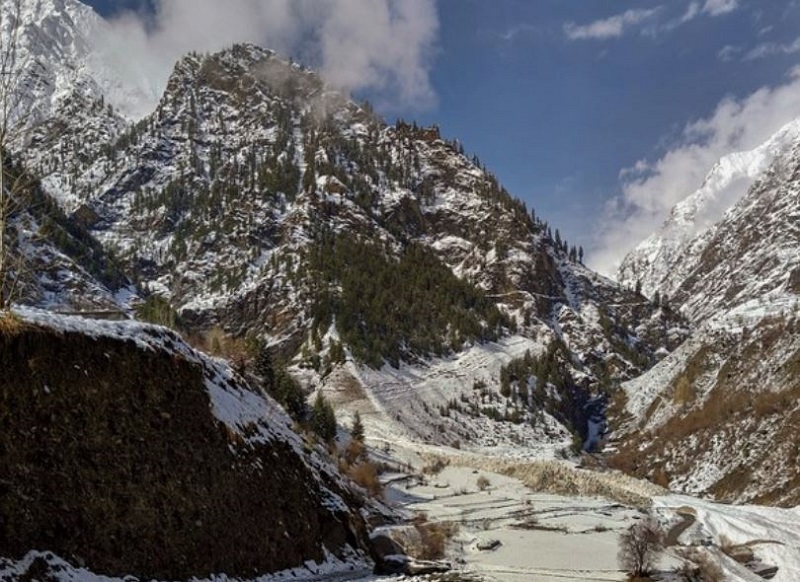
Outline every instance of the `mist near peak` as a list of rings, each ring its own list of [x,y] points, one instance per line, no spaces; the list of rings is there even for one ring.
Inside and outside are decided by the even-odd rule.
[[[176,61],[189,52],[215,52],[243,42],[250,42],[275,51],[280,55],[296,58],[318,71],[327,83],[345,93],[368,91],[383,110],[423,110],[435,105],[436,97],[429,75],[439,30],[438,16],[434,0],[225,0],[156,0],[153,13],[125,12],[109,20],[107,27],[97,33],[96,43],[105,60],[125,83],[135,88],[138,94],[147,96],[146,101],[132,116],[143,115],[154,106],[164,88]]]

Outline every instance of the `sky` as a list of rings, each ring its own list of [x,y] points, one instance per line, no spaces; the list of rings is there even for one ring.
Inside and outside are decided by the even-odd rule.
[[[672,206],[700,186],[704,176],[722,154],[754,148],[789,121],[800,116],[800,0],[131,0],[89,0],[89,4],[115,23],[124,38],[137,38],[149,45],[156,75],[166,76],[174,56],[189,50],[214,50],[238,40],[254,41],[320,69],[327,78],[360,99],[369,99],[389,122],[399,117],[440,126],[444,137],[458,139],[494,173],[512,194],[522,199],[573,244],[585,247],[588,265],[612,276],[623,255],[662,224]]]

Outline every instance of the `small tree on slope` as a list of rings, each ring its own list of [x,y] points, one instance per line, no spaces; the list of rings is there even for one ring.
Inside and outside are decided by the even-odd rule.
[[[360,442],[364,442],[364,428],[363,423],[360,416],[360,413],[356,410],[351,431],[351,435],[353,439]]]

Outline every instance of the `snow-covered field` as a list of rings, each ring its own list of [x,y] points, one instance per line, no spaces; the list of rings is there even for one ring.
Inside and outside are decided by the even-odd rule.
[[[517,479],[467,467],[448,466],[424,485],[416,485],[412,482],[390,488],[388,495],[410,511],[426,513],[431,521],[450,521],[459,524],[459,532],[451,543],[452,555],[463,570],[486,579],[513,582],[532,580],[624,580],[616,562],[617,534],[625,529],[638,511],[600,498],[582,498],[535,493]],[[492,542],[500,542],[494,550],[479,549]],[[482,491],[478,485],[481,478],[488,480],[488,486]]]

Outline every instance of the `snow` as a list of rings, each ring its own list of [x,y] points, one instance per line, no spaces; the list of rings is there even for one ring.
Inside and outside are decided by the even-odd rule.
[[[352,553],[340,559],[326,551],[326,559],[321,563],[309,561],[303,566],[253,578],[247,582],[282,582],[288,580],[309,582],[322,581],[371,581],[377,578],[371,575],[372,566],[363,556]],[[50,568],[48,579],[59,582],[129,582],[137,579],[130,576],[118,577],[99,575],[85,568],[76,567],[63,559],[49,552],[31,551],[22,558],[14,561],[0,557],[0,578],[5,579],[13,578],[22,579],[34,561],[45,561]],[[240,582],[239,578],[233,578],[222,573],[206,578],[193,578],[193,582]]]
[[[721,159],[710,171],[701,187],[674,207],[662,228],[644,241],[624,259],[618,273],[620,283],[632,288],[640,280],[644,295],[653,297],[656,291],[671,296],[701,258],[708,232],[748,191],[767,171],[776,159],[794,142],[800,138],[800,118],[787,124],[760,146],[748,152],[733,153]]]
[[[393,478],[385,496],[408,514],[425,511],[431,521],[454,521],[461,526],[448,549],[464,574],[511,582],[536,579],[597,580],[624,580],[616,562],[617,536],[639,516],[639,509],[613,499],[650,499],[654,510],[664,523],[674,523],[688,507],[696,514],[696,522],[680,536],[680,544],[710,545],[732,578],[746,580],[740,566],[728,562],[716,548],[725,544],[750,544],[761,562],[779,567],[776,582],[796,581],[800,567],[800,510],[747,506],[729,506],[682,495],[664,495],[657,487],[619,475],[579,470],[562,461],[557,470],[579,490],[606,490],[611,497],[567,496],[529,489],[525,469],[534,457],[549,456],[544,448],[513,447],[510,442],[483,451],[479,446],[470,453],[415,440],[409,430],[379,414],[364,415],[368,441],[381,456],[399,466],[415,465],[417,471],[438,456],[451,463],[420,485],[412,479]],[[82,333],[90,337],[133,341],[139,349],[164,350],[202,365],[214,417],[253,442],[277,438],[301,448],[299,438],[289,429],[287,417],[268,397],[241,387],[228,365],[195,352],[169,329],[128,321],[97,321],[22,307],[14,309],[24,321],[60,332]],[[382,378],[382,388],[373,390],[373,404],[399,410],[396,400],[408,403],[408,389],[401,398],[399,386],[410,383],[427,398],[447,397],[451,391],[489,372],[511,351],[531,348],[529,341],[516,337],[503,346],[476,347],[455,359],[430,362],[428,378],[411,368],[365,372],[351,367],[347,372]],[[329,555],[325,562],[257,578],[254,582],[275,582],[285,580],[374,580],[362,556],[354,554],[342,561]],[[99,576],[46,553],[32,552],[18,561],[0,560],[0,576],[23,574],[37,557],[56,567],[55,577],[62,582],[116,582],[121,579]],[[342,500],[328,491],[323,503],[338,510],[344,507]],[[664,569],[680,563],[671,549],[660,563]],[[478,543],[497,539],[501,545],[493,551],[478,550]],[[314,453],[309,461],[316,471],[331,471]],[[482,491],[477,478],[486,477],[490,485]],[[221,575],[209,578],[209,582],[228,581]],[[363,403],[363,396],[346,404]]]
[[[742,506],[721,504],[681,495],[654,497],[654,508],[659,514],[674,518],[679,508],[690,508],[696,515],[696,523],[682,534],[679,541],[683,543],[713,543],[718,546],[729,542],[735,545],[749,544],[762,562],[780,567],[773,581],[778,582],[794,582],[800,578],[800,508],[786,509],[746,505]],[[728,571],[732,579],[739,579],[735,571]]]
[[[401,441],[460,447],[496,455],[524,458],[553,458],[570,443],[570,435],[559,422],[545,412],[535,428],[526,422],[519,424],[495,421],[483,416],[475,417],[453,411],[445,418],[440,413],[440,408],[455,400],[462,403],[462,398],[473,398],[475,382],[484,382],[490,387],[495,385],[501,366],[514,358],[522,357],[526,351],[536,354],[543,350],[546,344],[516,335],[493,343],[475,345],[449,358],[433,358],[421,364],[410,365],[403,363],[396,369],[386,365],[380,371],[349,364],[347,378],[354,379],[361,388],[360,395],[349,398],[338,394],[338,387],[347,379],[327,378],[322,390],[345,416],[359,409],[368,434],[377,443],[396,444]]]

